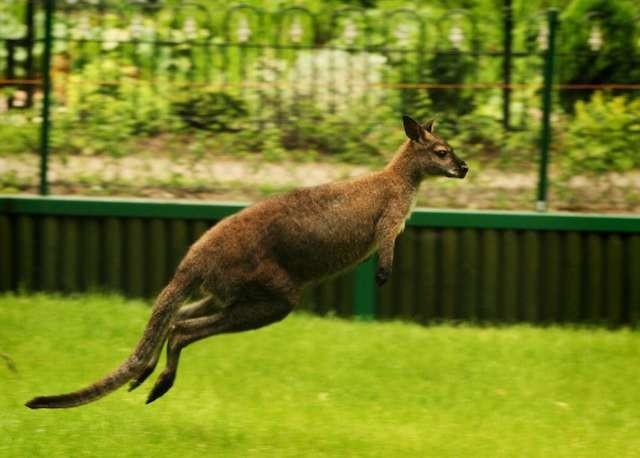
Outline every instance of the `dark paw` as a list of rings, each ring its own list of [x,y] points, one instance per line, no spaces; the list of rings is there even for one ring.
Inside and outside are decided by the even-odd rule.
[[[165,394],[172,386],[174,382],[175,378],[175,372],[163,372],[159,377],[157,381],[149,395],[145,404],[149,404]]]
[[[141,374],[130,382],[128,390],[132,391],[143,383],[153,372],[155,368],[155,363],[153,366],[149,366],[145,368]]]
[[[381,286],[387,282],[391,274],[391,269],[382,267],[377,269],[376,276],[376,282],[378,286]]]
[[[30,400],[26,403],[25,402],[25,406],[31,409],[33,409],[44,408],[48,406],[47,398],[45,397],[37,397]]]

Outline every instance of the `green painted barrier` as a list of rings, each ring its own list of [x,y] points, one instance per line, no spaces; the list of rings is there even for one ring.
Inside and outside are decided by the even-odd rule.
[[[461,261],[459,281],[460,307],[460,316],[464,318],[473,319],[478,319],[478,304],[480,280],[480,274],[481,270],[479,248],[478,231],[473,229],[463,229],[461,235]]]
[[[523,320],[533,323],[540,321],[540,311],[538,306],[540,302],[540,272],[541,268],[540,251],[540,237],[538,233],[533,231],[525,231],[522,237],[523,241],[521,271],[522,286],[521,303]]]
[[[502,292],[500,317],[503,321],[512,323],[518,321],[519,297],[520,284],[519,277],[520,270],[519,265],[520,261],[519,256],[518,241],[518,237],[515,231],[511,230],[506,230],[503,234],[502,244],[504,253],[502,263],[501,288]]]
[[[629,314],[629,322],[639,324],[640,322],[640,239],[640,235],[633,235],[629,238],[626,265],[626,283],[628,286],[628,302],[630,307]]]
[[[599,322],[604,318],[601,309],[605,297],[603,285],[603,257],[602,238],[595,234],[589,234],[587,241],[587,250],[589,254],[587,258],[587,281],[585,285],[586,293],[587,315],[587,319],[594,322]]]
[[[83,218],[80,223],[85,227],[81,231],[81,254],[80,261],[82,281],[82,290],[86,291],[91,290],[96,290],[100,287],[101,269],[104,264],[105,257],[101,252],[102,243],[101,236],[101,229],[99,220],[95,218]]]
[[[355,287],[353,290],[353,310],[355,315],[368,319],[376,316],[376,305],[377,303],[374,277],[375,279],[376,263],[375,257],[371,257],[355,269]]]
[[[606,287],[606,294],[608,306],[607,309],[608,313],[607,320],[611,325],[616,326],[623,322],[623,245],[620,234],[612,234],[606,238]]]
[[[481,308],[479,319],[484,320],[496,320],[497,314],[499,303],[499,282],[498,278],[499,272],[499,252],[498,233],[494,230],[487,230],[483,232],[482,243],[482,255]]]
[[[58,227],[60,220],[51,216],[47,216],[42,220],[40,238],[41,238],[40,249],[38,255],[40,261],[39,263],[40,271],[39,269],[40,287],[45,291],[57,291],[59,286],[58,281],[58,271],[59,265],[58,260],[59,238],[59,231]]]
[[[419,296],[421,299],[422,311],[419,315],[421,322],[426,323],[438,316],[438,302],[439,298],[438,289],[438,279],[439,275],[437,263],[437,256],[432,255],[437,252],[437,246],[438,232],[432,229],[421,229],[418,233],[420,259],[419,270],[420,268]]]
[[[393,276],[383,288],[375,285],[376,260],[372,258],[357,267],[305,292],[302,307],[320,314],[414,320],[424,323],[447,320],[608,323],[612,325],[637,324],[640,317],[640,218],[620,216],[569,215],[417,210],[396,244]],[[0,290],[83,291],[97,289],[118,291],[132,296],[153,297],[165,283],[192,242],[221,218],[241,209],[241,205],[224,204],[220,209],[213,204],[103,199],[34,198],[0,196],[0,262]],[[493,221],[497,227],[486,227]]]
[[[145,285],[145,277],[148,278],[148,275],[144,275],[151,269],[145,248],[145,244],[146,238],[142,220],[138,218],[126,219],[125,226],[125,232],[124,269],[126,273],[125,278],[126,289],[132,296],[139,297],[145,296],[147,292]]]
[[[12,264],[14,258],[13,251],[14,250],[12,237],[11,224],[9,217],[4,215],[0,215],[0,291],[8,291],[12,289],[14,270]]]
[[[458,290],[461,286],[458,277],[458,260],[459,256],[457,248],[457,232],[451,229],[443,229],[441,236],[442,255],[439,269],[444,274],[440,276],[440,289],[441,295],[440,302],[442,310],[441,312],[442,318],[449,320],[453,320],[460,317],[456,312],[456,308],[458,297]]]
[[[562,320],[568,322],[575,322],[581,319],[581,301],[583,301],[581,283],[581,271],[583,260],[583,251],[581,247],[582,240],[580,234],[574,231],[567,233],[564,243],[565,248],[564,257],[566,264],[562,276],[562,300],[564,311]]]
[[[108,217],[105,221],[105,229],[104,248],[103,252],[105,265],[105,286],[108,290],[117,291],[123,291],[122,285],[123,253],[123,237],[121,220],[114,217]]]
[[[543,307],[541,315],[541,321],[549,323],[559,321],[560,316],[559,312],[560,308],[560,297],[562,288],[560,274],[561,276],[561,254],[560,233],[553,231],[543,233],[543,260],[542,291]]]
[[[159,293],[169,280],[169,275],[167,269],[167,248],[168,244],[165,221],[155,218],[149,221],[147,233],[148,246],[147,255],[144,261],[147,265],[149,270],[148,283],[146,290],[146,295],[153,296]]]
[[[36,247],[35,234],[34,218],[22,215],[17,218],[15,238],[17,241],[14,253],[14,259],[16,266],[15,276],[17,280],[17,289],[34,290],[37,286],[35,275],[35,269],[38,263],[35,254]]]
[[[80,250],[79,223],[77,219],[71,217],[67,217],[62,220],[58,255],[60,259],[58,260],[60,278],[58,279],[61,290],[68,293],[81,290],[79,278],[80,276],[80,268],[79,264]]]

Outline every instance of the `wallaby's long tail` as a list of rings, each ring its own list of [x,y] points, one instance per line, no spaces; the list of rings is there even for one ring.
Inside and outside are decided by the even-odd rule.
[[[195,283],[189,276],[178,273],[159,295],[153,307],[151,316],[142,337],[131,355],[116,369],[98,381],[80,390],[64,394],[49,396],[42,396],[31,399],[25,405],[31,409],[44,408],[65,408],[79,406],[96,400],[106,395],[120,387],[144,370],[146,363],[151,359],[153,352],[160,344],[176,312],[180,306],[188,297]]]

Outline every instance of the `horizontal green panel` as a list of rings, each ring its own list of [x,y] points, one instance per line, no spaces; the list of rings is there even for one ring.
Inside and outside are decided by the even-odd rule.
[[[543,230],[563,230],[597,232],[640,232],[640,217],[628,215],[578,214],[559,212],[540,213],[536,212],[491,211],[440,210],[419,209],[414,212],[408,222],[409,226],[456,228]]]
[[[245,203],[210,203],[202,201],[170,200],[97,198],[50,196],[0,196],[0,214],[72,215],[77,216],[100,216],[121,217],[185,219],[220,219],[237,212],[247,206]]]
[[[199,201],[136,199],[90,198],[72,197],[0,196],[0,214],[67,215],[157,218],[206,219],[221,219],[242,209],[247,205],[242,203],[212,203]],[[495,211],[440,210],[430,209],[419,209],[414,211],[408,222],[408,226],[454,228],[475,228],[541,230],[560,230],[602,232],[640,232],[640,217],[629,215],[613,215]]]

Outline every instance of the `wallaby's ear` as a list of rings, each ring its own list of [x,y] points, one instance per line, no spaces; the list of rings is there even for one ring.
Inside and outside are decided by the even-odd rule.
[[[423,126],[426,131],[430,133],[433,133],[435,124],[435,119],[432,119],[428,121]]]
[[[423,128],[419,123],[410,117],[404,114],[403,119],[403,123],[405,132],[408,138],[419,143],[422,139],[422,132]]]

